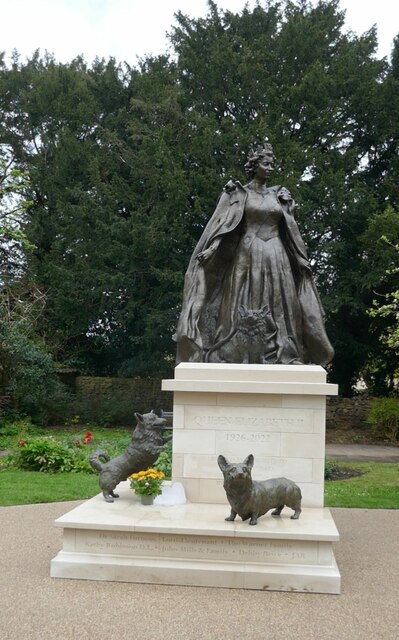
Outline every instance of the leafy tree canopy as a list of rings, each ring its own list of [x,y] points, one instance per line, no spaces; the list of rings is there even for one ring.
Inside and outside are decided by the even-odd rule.
[[[41,332],[61,361],[79,363],[82,370],[121,375],[148,375],[170,373],[174,358],[173,332],[178,315],[184,272],[193,248],[213,210],[218,195],[228,178],[245,180],[243,169],[248,148],[267,138],[272,142],[278,161],[275,183],[284,182],[300,205],[298,221],[309,248],[327,316],[327,328],[337,353],[330,374],[346,394],[368,362],[382,356],[379,334],[367,312],[381,277],[381,263],[370,259],[371,220],[382,215],[389,203],[397,210],[397,118],[399,110],[398,39],[395,43],[391,62],[376,59],[376,29],[359,36],[343,31],[344,17],[337,0],[320,1],[315,7],[307,2],[270,2],[236,13],[221,10],[211,1],[206,18],[194,19],[179,12],[170,34],[172,54],[143,60],[137,67],[120,66],[115,60],[97,60],[89,67],[81,57],[66,65],[36,54],[24,64],[16,56],[10,68],[0,65],[0,142],[11,148],[16,166],[29,174],[29,215],[24,230],[34,250],[27,259],[30,272],[47,296]]]

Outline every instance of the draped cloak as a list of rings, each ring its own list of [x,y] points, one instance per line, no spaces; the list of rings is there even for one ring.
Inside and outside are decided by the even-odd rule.
[[[220,315],[222,301],[225,297],[225,284],[235,259],[237,249],[243,230],[243,221],[245,205],[248,197],[248,189],[237,182],[229,181],[222,192],[215,211],[208,223],[192,255],[185,277],[182,309],[176,333],[177,351],[177,362],[186,361],[200,362],[205,360],[208,352],[214,348],[224,330],[220,326]],[[283,214],[279,229],[279,234],[290,263],[300,309],[302,334],[298,351],[303,362],[324,365],[331,361],[334,353],[324,329],[323,311],[313,279],[306,249],[294,217],[295,204],[287,191],[279,186],[270,187],[275,194],[281,206]],[[220,242],[212,257],[200,264],[197,258],[199,254],[209,248],[215,240]],[[277,363],[285,362],[280,359]]]

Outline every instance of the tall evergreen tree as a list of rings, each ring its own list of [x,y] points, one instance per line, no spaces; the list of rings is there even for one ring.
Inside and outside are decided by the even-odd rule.
[[[86,370],[127,375],[162,374],[173,366],[174,347],[171,337],[178,316],[183,276],[192,250],[213,210],[218,195],[229,178],[245,180],[243,167],[248,149],[268,137],[273,144],[278,161],[275,183],[284,182],[299,203],[298,221],[309,248],[327,316],[327,328],[337,353],[330,374],[348,394],[357,376],[381,348],[377,330],[370,335],[373,320],[368,315],[375,285],[381,277],[378,267],[368,270],[370,219],[383,213],[388,202],[397,209],[397,171],[398,45],[396,41],[391,65],[376,58],[376,34],[373,29],[359,37],[344,32],[344,16],[337,0],[324,0],[314,6],[307,2],[270,2],[236,13],[219,10],[213,1],[205,18],[194,19],[179,13],[170,37],[174,55],[146,59],[134,68],[122,67],[113,60],[95,62],[89,68],[81,58],[64,65],[37,54],[24,65],[16,57],[10,69],[0,65],[0,142],[8,144],[21,168],[29,170],[32,204],[26,232],[36,249],[29,262],[30,270],[48,297],[43,330],[61,360],[79,362]]]

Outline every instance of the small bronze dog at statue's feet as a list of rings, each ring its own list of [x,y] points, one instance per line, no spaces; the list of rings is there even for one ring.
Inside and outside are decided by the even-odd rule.
[[[259,482],[252,480],[251,473],[254,462],[254,457],[251,453],[242,463],[234,464],[229,463],[223,455],[219,455],[217,460],[224,477],[224,488],[231,507],[231,515],[225,519],[232,522],[237,514],[244,520],[250,519],[249,525],[257,525],[257,518],[267,513],[270,509],[274,508],[272,516],[279,516],[286,505],[295,511],[290,519],[298,519],[301,512],[301,492],[299,487],[291,480],[284,478],[274,478]]]
[[[173,435],[163,436],[166,423],[166,419],[158,417],[153,411],[145,414],[135,413],[137,425],[133,432],[131,441],[125,452],[111,460],[106,452],[102,450],[95,451],[90,457],[89,461],[92,467],[100,472],[99,483],[106,501],[112,502],[120,496],[113,491],[119,483],[125,480],[132,474],[151,467],[156,461],[160,453],[165,450],[167,444],[171,439]],[[101,457],[105,462],[100,462]]]

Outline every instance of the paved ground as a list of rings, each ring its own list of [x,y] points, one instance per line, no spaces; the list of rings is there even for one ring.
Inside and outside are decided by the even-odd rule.
[[[56,579],[49,578],[49,563],[62,546],[62,531],[52,525],[55,519],[75,506],[80,502],[69,502],[38,505],[0,507],[0,639],[5,640],[138,640],[228,640],[243,637],[257,640],[399,640],[398,594],[399,590],[399,559],[398,548],[399,510],[331,509],[342,540],[334,546],[336,558],[342,576],[342,594],[337,596],[183,587],[173,587]],[[380,446],[346,445],[327,445],[327,455],[332,458],[346,460],[374,460],[399,463],[399,448]]]
[[[366,461],[389,462],[399,462],[399,447],[384,446],[376,445],[340,444],[326,444],[326,456],[335,460],[352,461]]]
[[[399,590],[399,560],[398,547],[399,511],[385,510],[331,509],[342,539],[335,547],[336,558],[342,574],[342,592],[340,596],[183,587],[173,587],[56,579],[49,578],[49,563],[61,547],[61,530],[53,526],[53,520],[80,503],[70,502],[0,508],[0,639],[5,640],[232,640],[239,638],[259,640],[397,640],[399,636],[398,594]]]

